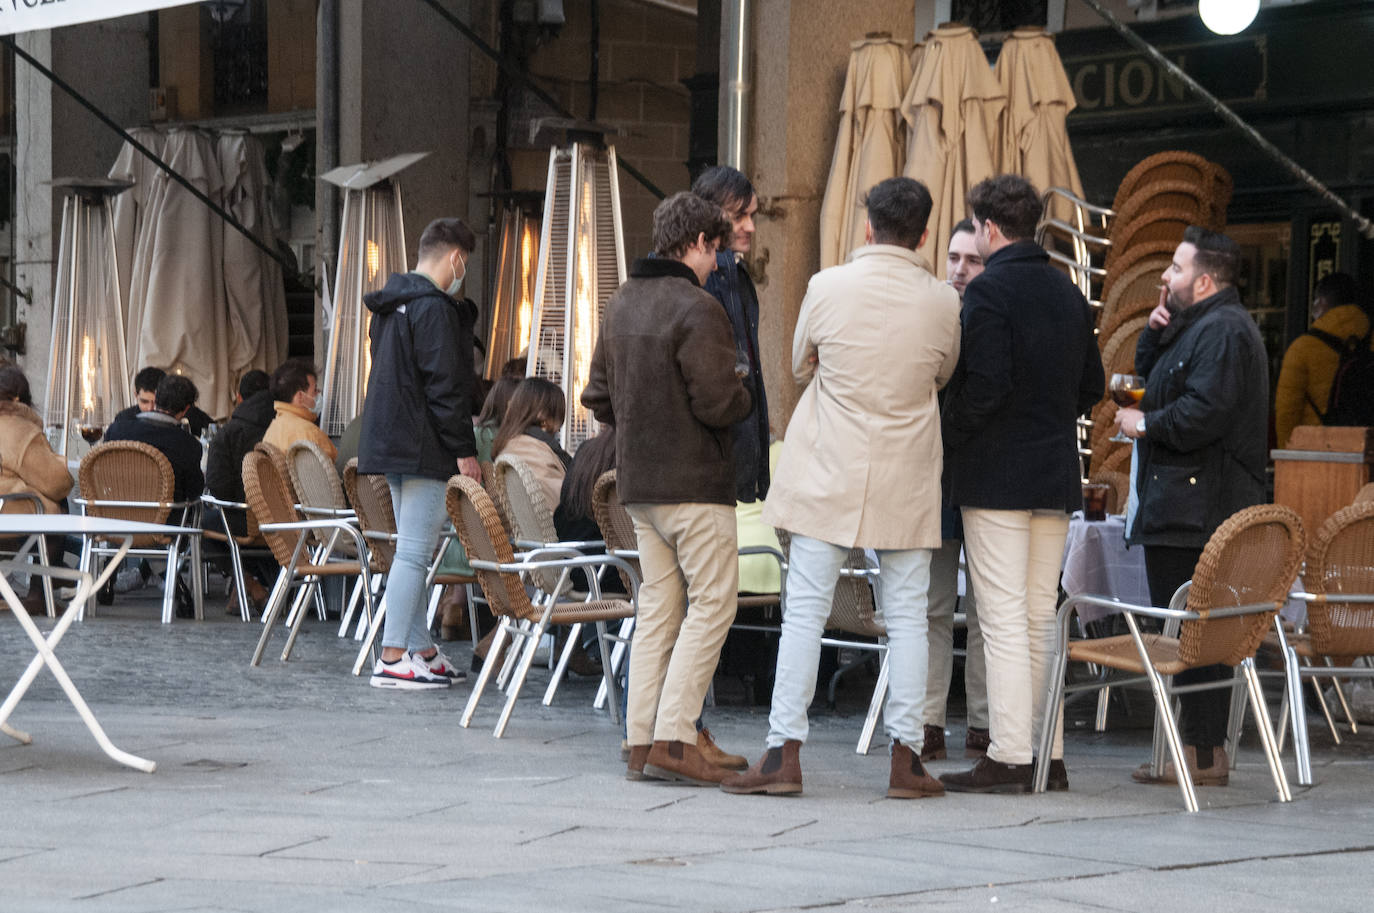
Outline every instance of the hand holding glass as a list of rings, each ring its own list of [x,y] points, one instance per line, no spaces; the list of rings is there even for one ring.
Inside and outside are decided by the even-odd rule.
[[[1108,392],[1113,401],[1120,407],[1135,407],[1142,401],[1145,391],[1145,378],[1138,375],[1130,374],[1114,373],[1109,381]],[[1119,431],[1108,440],[1115,442],[1130,442],[1131,439]]]

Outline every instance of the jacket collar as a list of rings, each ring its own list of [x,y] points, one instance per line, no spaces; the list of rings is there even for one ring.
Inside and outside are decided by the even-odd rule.
[[[1237,289],[1233,286],[1229,286],[1198,302],[1172,316],[1169,323],[1161,332],[1160,345],[1166,346],[1181,333],[1211,313],[1221,308],[1233,305],[1239,307],[1241,303]]]
[[[285,414],[295,416],[312,423],[316,423],[316,418],[315,414],[306,408],[294,405],[293,403],[281,401],[274,401],[273,405],[274,409],[278,415]]]
[[[898,245],[882,244],[871,244],[857,248],[851,253],[850,260],[855,261],[868,257],[881,256],[894,256],[907,261],[929,273],[934,274],[928,260],[916,251]]]
[[[663,278],[686,278],[694,285],[700,285],[696,273],[683,262],[667,257],[659,257],[655,256],[636,259],[633,264],[630,273],[632,278],[654,279]]]
[[[43,424],[41,418],[33,408],[16,400],[2,400],[0,404],[0,417],[11,416],[28,422],[41,429]]]
[[[992,254],[985,260],[985,269],[997,263],[1021,261],[1048,261],[1049,257],[1045,250],[1033,240],[1025,239],[1010,243]]]
[[[180,426],[180,420],[169,414],[155,409],[139,412],[135,417],[136,419],[156,424]]]

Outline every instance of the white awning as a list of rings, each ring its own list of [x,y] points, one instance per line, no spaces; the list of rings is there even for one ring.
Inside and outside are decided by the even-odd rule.
[[[141,12],[187,4],[187,0],[0,0],[0,35],[53,28],[134,14]]]

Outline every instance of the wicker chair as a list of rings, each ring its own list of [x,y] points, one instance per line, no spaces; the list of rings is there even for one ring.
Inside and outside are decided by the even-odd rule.
[[[203,529],[202,536],[207,539],[224,544],[229,551],[231,560],[231,572],[242,621],[251,621],[251,610],[249,605],[243,566],[244,551],[255,557],[270,557],[272,553],[261,533],[256,516],[248,507],[247,503],[224,501],[206,492],[201,498],[203,505],[217,509],[223,531],[207,527]],[[235,533],[230,522],[231,511],[243,513],[245,520],[245,533],[241,535]]]
[[[1149,211],[1138,216],[1129,223],[1118,220],[1113,226],[1112,243],[1107,259],[1107,270],[1113,271],[1119,259],[1138,244],[1171,243],[1176,246],[1181,241],[1186,228],[1195,221],[1193,213],[1187,210],[1167,209]]]
[[[321,529],[337,531],[354,545],[360,555],[368,554],[361,533],[348,522],[338,519],[302,520],[295,508],[289,485],[269,452],[260,445],[244,457],[243,474],[246,497],[251,510],[258,515],[263,536],[281,567],[263,616],[263,630],[250,663],[255,666],[259,664],[274,625],[292,586],[299,588],[292,614],[290,633],[281,656],[282,662],[288,659],[306,613],[303,608],[325,576],[361,576],[366,617],[370,622],[373,612],[370,567],[357,560],[330,562],[327,556],[306,549],[310,532]]]
[[[370,552],[372,573],[380,575],[389,575],[394,560],[398,533],[390,489],[383,475],[357,473],[357,461],[355,457],[346,464],[343,483],[356,513],[357,522]],[[440,573],[439,567],[445,553],[451,546],[453,534],[445,534],[441,546],[437,551],[426,578],[426,590],[432,594],[431,609],[436,604],[439,588],[448,585],[468,585],[478,582],[475,576]],[[383,597],[366,631],[353,671],[358,676],[380,629],[386,613],[386,603]],[[351,600],[341,625],[340,634],[344,634],[356,605]]]
[[[1306,633],[1290,634],[1278,623],[1269,638],[1282,648],[1288,682],[1280,739],[1291,719],[1301,783],[1311,783],[1310,755],[1305,714],[1300,696],[1302,678],[1310,679],[1337,745],[1341,740],[1321,692],[1320,679],[1331,679],[1353,733],[1358,728],[1341,689],[1340,678],[1374,678],[1374,667],[1354,665],[1357,659],[1374,655],[1374,500],[1345,507],[1323,522],[1310,547],[1303,576],[1308,625]]]
[[[173,508],[195,514],[199,502],[174,502],[174,474],[167,457],[151,445],[130,441],[103,442],[88,452],[81,462],[78,474],[82,496],[71,500],[82,508],[83,515],[166,524]],[[175,587],[181,560],[189,558],[195,618],[203,619],[201,568],[198,536],[182,534],[173,537],[156,535],[135,536],[127,554],[162,557],[167,561],[164,583],[162,622],[169,623],[174,619]],[[98,538],[87,538],[83,546],[80,568],[94,574],[100,571],[95,565],[101,556],[115,553],[118,547]],[[188,527],[199,525],[194,517],[188,516],[183,522]],[[80,610],[82,619],[90,604]]]
[[[303,440],[292,444],[286,454],[290,480],[303,514],[307,517],[328,517],[346,519],[354,516],[335,465],[314,442]],[[338,541],[338,534],[321,532],[311,533],[316,544],[345,556],[354,557],[351,544]]]
[[[508,637],[512,640],[512,654],[519,653],[518,662],[507,690],[507,699],[493,733],[497,738],[503,734],[543,634],[551,624],[597,624],[604,685],[608,690],[612,719],[619,722],[618,703],[608,652],[605,622],[633,617],[638,586],[633,579],[629,600],[595,598],[581,602],[567,602],[548,595],[538,606],[530,602],[521,574],[555,568],[565,577],[573,568],[585,568],[595,589],[595,569],[608,564],[630,569],[622,560],[608,555],[583,556],[564,549],[541,549],[516,559],[491,499],[481,485],[459,474],[448,481],[446,507],[499,624],[488,657],[499,657]],[[496,663],[485,662],[459,722],[468,727]]]
[[[878,569],[870,567],[863,549],[853,548],[846,559],[834,591],[831,612],[826,622],[826,630],[868,638],[860,641],[823,635],[821,645],[877,652],[880,660],[878,676],[856,749],[857,753],[867,755],[888,688],[889,674],[889,657],[886,641],[887,631],[876,611],[870,578],[878,577]],[[790,553],[790,533],[779,528],[777,535],[785,560]],[[833,704],[836,681],[848,668],[841,668],[834,675],[829,686],[829,699]],[[785,593],[787,580],[784,574],[783,612],[785,620],[786,610]]]
[[[1254,664],[1254,654],[1285,600],[1301,559],[1305,539],[1300,519],[1291,509],[1275,505],[1260,505],[1241,510],[1218,527],[1203,550],[1190,586],[1181,588],[1168,609],[1129,605],[1101,596],[1070,595],[1059,609],[1057,650],[1048,675],[1049,686],[1035,774],[1035,791],[1045,790],[1052,746],[1062,713],[1064,693],[1126,684],[1115,676],[1072,686],[1064,684],[1068,661],[1089,663],[1130,675],[1127,682],[1148,681],[1156,702],[1156,735],[1151,772],[1161,771],[1165,744],[1178,772],[1188,770],[1172,706],[1174,674],[1214,663],[1240,667],[1280,802],[1292,799]],[[1081,606],[1094,606],[1122,613],[1130,634],[1069,642],[1071,619]],[[1141,633],[1138,616],[1182,623],[1178,636]],[[1196,793],[1190,777],[1177,778],[1187,811],[1198,811]],[[1235,688],[1235,679],[1209,683],[1212,688]],[[1189,685],[1187,691],[1203,690],[1208,685]]]
[[[43,502],[38,494],[30,492],[13,492],[0,495],[0,514],[42,514],[46,511]],[[0,537],[0,554],[20,555],[29,537]],[[52,577],[42,576],[46,611],[49,618],[57,617]],[[46,536],[39,536],[36,543],[37,559],[41,565],[51,566]],[[39,579],[37,575],[30,575],[30,588],[34,580]]]

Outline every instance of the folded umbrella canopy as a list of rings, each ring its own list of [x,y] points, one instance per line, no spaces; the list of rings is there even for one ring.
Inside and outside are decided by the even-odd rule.
[[[1051,36],[1041,27],[1017,28],[1004,44],[997,60],[995,75],[1007,97],[1007,103],[1002,115],[997,166],[999,172],[1019,174],[1029,179],[1042,194],[1051,187],[1065,188],[1082,199],[1083,192],[1066,129],[1066,116],[1075,106],[1074,94]],[[1067,221],[1071,212],[1070,203],[1061,199],[1055,203],[1054,214]]]
[[[905,46],[887,37],[873,36],[851,43],[851,54],[840,106],[840,124],[820,215],[820,265],[823,269],[846,261],[851,251],[864,243],[865,210],[862,201],[866,192],[875,184],[901,173],[904,144],[901,107],[904,88],[910,79],[911,69]]]
[[[933,197],[933,208],[928,224],[929,235],[918,251],[943,275],[949,235],[954,225],[967,216],[966,193],[972,185],[997,173],[995,146],[998,121],[1005,104],[1005,93],[996,80],[973,27],[952,25],[942,26],[929,33],[915,55],[915,72],[901,108],[909,128],[904,174],[925,184]]]
[[[134,186],[114,198],[114,228],[122,310],[126,328],[131,326],[128,321],[136,247],[147,218],[157,169],[148,158],[126,142],[108,175],[111,179],[132,181]],[[161,157],[165,141],[165,135],[151,127],[136,127],[129,131],[135,139]],[[130,357],[134,354],[134,339],[126,334]],[[139,282],[145,286],[147,277],[143,276]],[[142,366],[133,362],[135,371]]]

